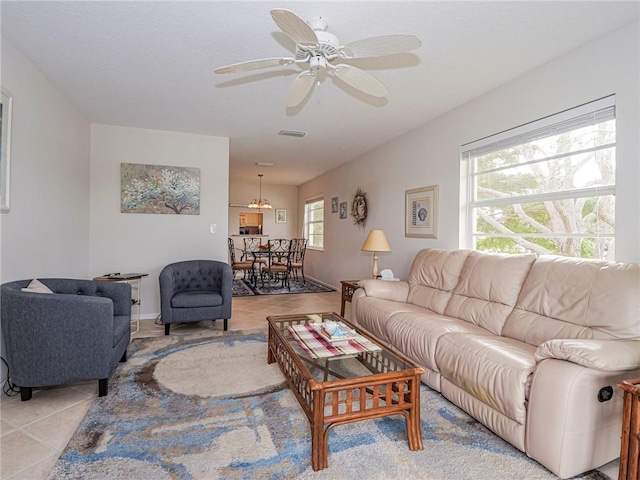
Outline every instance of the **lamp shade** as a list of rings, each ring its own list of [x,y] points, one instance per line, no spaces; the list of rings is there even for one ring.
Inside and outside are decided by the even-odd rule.
[[[384,231],[380,230],[371,230],[368,235],[361,249],[362,251],[383,252],[391,252],[390,246],[384,233]]]

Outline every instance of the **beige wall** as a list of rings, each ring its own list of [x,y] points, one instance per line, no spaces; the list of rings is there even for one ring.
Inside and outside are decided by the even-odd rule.
[[[298,188],[294,186],[273,185],[265,184],[263,179],[262,190],[262,197],[268,199],[273,207],[271,210],[263,209],[263,233],[271,238],[293,238],[301,235],[297,222],[297,196]],[[229,206],[228,213],[229,234],[237,234],[239,226],[239,213],[244,212],[256,212],[246,206],[251,200],[259,196],[259,185],[257,180],[255,184],[249,183],[231,182],[229,186],[229,204],[245,205],[245,207],[234,207]],[[275,209],[287,209],[287,222],[283,224],[275,222]]]
[[[90,270],[92,276],[113,272],[141,272],[150,274],[142,281],[142,317],[156,317],[160,310],[158,276],[163,266],[177,261],[195,259],[210,259],[227,261],[228,201],[228,138],[103,125],[91,125],[91,211],[90,234],[91,253]],[[139,214],[120,212],[120,163],[133,163],[191,167],[199,168],[201,177],[201,200],[200,215]],[[217,224],[217,234],[209,233],[210,224]]]
[[[468,103],[401,137],[301,186],[299,193],[299,207],[306,198],[322,192],[326,200],[325,221],[325,248],[323,252],[307,251],[306,270],[310,276],[335,286],[342,279],[365,278],[371,270],[372,254],[359,251],[369,229],[384,229],[393,252],[380,256],[380,268],[391,268],[398,277],[406,278],[413,258],[418,250],[429,247],[457,248],[461,246],[460,235],[461,202],[460,197],[460,149],[461,145],[611,94],[616,94],[617,109],[616,247],[617,261],[640,262],[640,137],[640,25],[636,22],[582,47]],[[404,238],[404,190],[439,184],[439,233],[437,239]],[[342,220],[330,212],[330,198],[336,196],[350,203],[358,186],[368,194],[369,214],[365,230],[358,229],[350,219]],[[302,222],[300,209],[297,221]]]

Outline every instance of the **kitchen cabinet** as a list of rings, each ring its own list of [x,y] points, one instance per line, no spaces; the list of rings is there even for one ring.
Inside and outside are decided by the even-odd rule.
[[[248,226],[261,226],[263,219],[263,213],[239,213],[239,226],[243,227]]]

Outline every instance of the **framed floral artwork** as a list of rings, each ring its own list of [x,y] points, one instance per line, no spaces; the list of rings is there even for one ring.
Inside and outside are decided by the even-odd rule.
[[[200,215],[200,168],[184,167],[121,163],[121,213],[128,213]]]

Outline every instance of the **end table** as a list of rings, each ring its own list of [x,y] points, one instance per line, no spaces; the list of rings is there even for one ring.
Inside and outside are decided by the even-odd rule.
[[[132,299],[132,317],[131,324],[135,324],[135,329],[132,333],[138,332],[140,327],[140,315],[141,293],[141,281],[143,277],[148,276],[148,273],[126,273],[124,274],[116,273],[99,276],[92,279],[95,281],[103,281],[129,283],[131,285]]]
[[[343,280],[340,282],[342,286],[341,305],[341,310],[340,315],[344,318],[345,310],[345,304],[347,301],[350,302],[352,301],[352,297],[355,290],[359,288],[358,284],[359,280]]]

